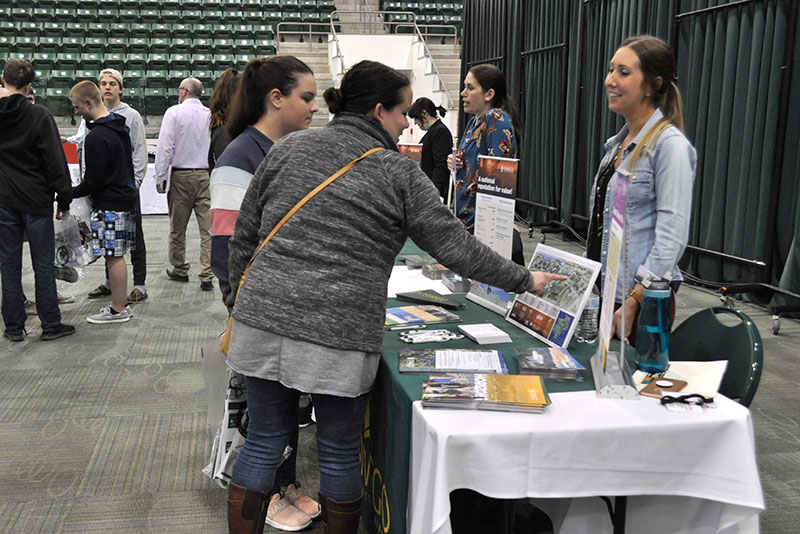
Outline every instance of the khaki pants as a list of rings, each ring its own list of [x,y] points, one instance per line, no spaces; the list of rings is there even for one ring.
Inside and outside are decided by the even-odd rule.
[[[201,243],[200,258],[200,270],[199,277],[202,282],[213,278],[210,266],[211,241],[210,236],[210,208],[209,175],[207,170],[189,170],[185,171],[172,171],[170,178],[170,184],[167,197],[170,221],[169,248],[169,261],[177,275],[188,275],[190,265],[186,260],[186,229],[193,209],[198,225]]]

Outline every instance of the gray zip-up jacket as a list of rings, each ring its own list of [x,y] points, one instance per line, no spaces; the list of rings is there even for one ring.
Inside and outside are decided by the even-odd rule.
[[[278,232],[255,259],[233,310],[235,320],[273,333],[339,349],[379,352],[383,339],[387,283],[397,255],[408,238],[457,273],[516,293],[533,289],[533,279],[527,269],[501,257],[472,236],[440,201],[437,189],[414,161],[396,152],[396,145],[379,123],[360,115],[341,113],[324,128],[295,132],[280,139],[258,168],[243,200],[230,246],[229,267],[233,301],[240,279],[249,259],[272,228],[306,193],[357,157],[375,146],[389,149],[367,157],[304,205]]]

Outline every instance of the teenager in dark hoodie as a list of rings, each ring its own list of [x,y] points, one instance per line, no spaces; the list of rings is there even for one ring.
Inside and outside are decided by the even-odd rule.
[[[92,204],[91,219],[94,253],[105,257],[112,296],[112,304],[97,314],[87,317],[88,323],[99,324],[128,322],[132,315],[127,305],[127,268],[122,256],[135,246],[135,224],[131,213],[138,198],[134,177],[131,142],[124,117],[110,112],[105,108],[99,88],[92,81],[84,81],[75,85],[70,92],[70,99],[76,113],[85,119],[89,131],[84,142],[84,174],[82,183],[72,189],[74,198],[90,195]]]
[[[38,313],[42,326],[41,340],[52,340],[74,333],[74,326],[62,324],[55,281],[54,256],[53,200],[57,199],[60,217],[67,215],[72,196],[69,172],[54,120],[45,108],[32,105],[24,96],[34,79],[34,68],[27,60],[11,59],[5,65],[2,78],[4,87],[12,94],[0,99],[0,267],[2,274],[2,313],[5,326],[4,337],[16,342],[24,340],[26,315],[21,281],[23,232],[27,230],[35,281],[36,300],[40,302]]]

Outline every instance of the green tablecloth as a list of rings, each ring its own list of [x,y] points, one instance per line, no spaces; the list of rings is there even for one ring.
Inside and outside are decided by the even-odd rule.
[[[361,467],[366,503],[364,510],[367,529],[373,533],[405,534],[406,530],[406,506],[408,493],[412,402],[421,399],[421,383],[430,375],[424,374],[400,374],[398,370],[398,351],[402,348],[488,348],[502,351],[511,374],[518,374],[514,348],[519,347],[542,347],[544,343],[509,323],[503,317],[469,301],[463,295],[451,295],[452,299],[464,302],[468,309],[458,311],[463,324],[490,323],[498,326],[511,336],[512,344],[480,345],[466,338],[445,343],[417,344],[412,345],[401,342],[398,331],[387,331],[384,340],[382,356],[374,389],[372,393],[362,437],[362,457]],[[545,381],[549,393],[595,389],[589,363],[595,346],[574,342],[567,349],[587,369],[581,372],[584,381]],[[409,241],[400,254],[424,254],[413,242]],[[389,298],[386,307],[403,306],[411,303]],[[455,323],[440,327],[457,332]],[[396,264],[403,264],[399,259]]]

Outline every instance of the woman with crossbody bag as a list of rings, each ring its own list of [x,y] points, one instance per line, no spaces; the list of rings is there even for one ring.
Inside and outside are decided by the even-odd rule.
[[[228,355],[229,366],[246,377],[250,421],[246,441],[235,465],[228,497],[229,533],[262,532],[266,497],[296,418],[297,401],[301,391],[312,393],[316,414],[322,514],[326,534],[357,533],[361,502],[359,443],[369,391],[374,385],[383,337],[387,283],[397,254],[409,237],[445,265],[463,275],[515,292],[537,290],[559,276],[531,272],[501,257],[476,240],[440,201],[436,188],[415,162],[397,153],[396,141],[409,123],[405,115],[413,100],[408,77],[380,63],[362,60],[346,73],[339,89],[329,88],[324,95],[334,119],[324,128],[297,132],[281,137],[259,167],[244,198],[230,245],[229,271],[235,297]]]

